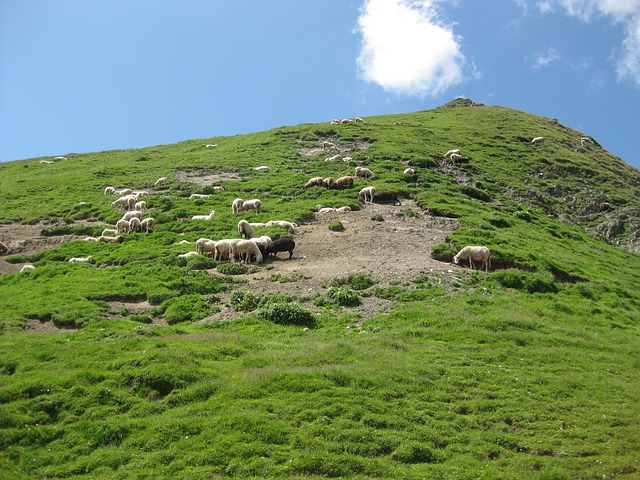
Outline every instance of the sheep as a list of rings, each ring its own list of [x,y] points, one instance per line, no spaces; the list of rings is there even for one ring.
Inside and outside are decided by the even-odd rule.
[[[324,186],[324,181],[322,177],[312,177],[304,186],[305,189],[314,186]]]
[[[238,222],[237,227],[238,233],[240,234],[241,238],[244,236],[244,238],[249,239],[254,237],[254,230],[252,226],[245,220],[243,219]]]
[[[121,243],[123,240],[123,236],[119,235],[115,237],[107,236],[99,236],[97,239],[98,242],[111,243]]]
[[[9,249],[7,245],[0,241],[0,254],[4,254],[8,253]]]
[[[146,209],[146,207],[147,205],[145,201],[139,201],[134,204],[134,211],[144,212]]]
[[[243,211],[243,200],[240,198],[236,198],[232,203],[232,213],[238,213],[242,211]]]
[[[332,142],[324,141],[322,144],[325,153],[334,152],[339,153],[339,150],[337,146],[333,143]]]
[[[104,229],[101,234],[101,236],[113,236],[117,235],[118,231],[115,229]]]
[[[72,263],[94,263],[94,261],[93,257],[89,255],[90,256],[84,257],[86,258],[78,257],[74,257],[72,258],[67,262]]]
[[[335,184],[337,188],[341,190],[347,187],[353,187],[353,183],[354,181],[353,177],[349,176],[345,176],[337,179],[336,180]]]
[[[134,217],[129,221],[129,228],[128,232],[131,233],[142,231],[140,218]]]
[[[266,225],[266,223],[264,222],[249,222],[249,225],[254,228],[261,227],[265,227]]]
[[[453,258],[455,264],[458,265],[460,260],[465,259],[469,261],[470,268],[474,270],[474,261],[480,261],[484,262],[485,272],[490,268],[490,255],[491,253],[488,247],[482,246],[466,246],[459,251]]]
[[[589,137],[582,137],[581,140],[581,146],[585,146],[585,145],[589,144],[593,145],[595,142]]]
[[[20,272],[23,272],[35,270],[35,266],[30,264],[26,264],[21,268]]]
[[[335,185],[335,179],[332,177],[328,177],[322,180],[322,181],[324,185],[328,189],[330,189],[334,187]]]
[[[242,207],[242,211],[250,210],[251,209],[255,209],[256,213],[260,213],[262,203],[261,200],[257,199],[249,199],[251,200],[244,201]]]
[[[340,121],[336,119],[332,119],[330,122],[331,125],[335,125],[340,124]]]
[[[52,164],[55,162],[46,160],[41,160],[40,163],[43,164]]]
[[[266,227],[279,226],[286,229],[291,230],[298,226],[296,223],[286,221],[282,220],[272,220],[267,222]]]
[[[106,186],[104,190],[104,195],[111,194],[115,194],[115,188],[111,186]]]
[[[325,162],[332,162],[340,160],[342,160],[342,155],[338,154],[335,155],[331,157],[325,158]]]
[[[412,175],[416,173],[415,169],[411,168],[406,168],[403,172],[403,173],[408,175]]]
[[[341,122],[339,123],[343,124],[347,124],[354,123],[354,121],[352,119],[346,118],[339,121]]]
[[[251,240],[258,244],[263,246],[265,249],[271,246],[272,244],[272,238],[266,235],[263,235],[263,236],[251,238]]]
[[[59,161],[64,161],[68,160],[68,158],[63,156],[58,156],[54,158],[54,160]]]
[[[89,237],[84,237],[83,240],[86,241],[90,241],[97,242],[99,238],[95,237],[87,236]]]
[[[446,158],[447,158],[453,154],[461,155],[461,151],[458,149],[453,149],[448,151],[447,151],[444,156]]]
[[[365,204],[369,200],[369,202],[373,202],[374,196],[376,191],[375,187],[371,186],[369,186],[361,189],[358,196],[359,198],[363,198]]]
[[[191,251],[183,254],[179,254],[178,257],[183,258],[189,258],[200,255],[198,253],[198,252]]]
[[[129,195],[124,196],[119,198],[113,202],[112,201],[111,207],[113,208],[126,207],[127,210],[131,210],[132,208],[135,204],[137,200],[135,196],[129,194]]]
[[[141,232],[143,228],[146,233],[149,233],[150,229],[152,232],[154,229],[155,220],[151,217],[149,217],[142,220],[141,221]]]
[[[257,243],[250,240],[239,240],[238,242],[231,243],[229,257],[231,261],[235,260],[236,255],[245,255],[244,263],[249,263],[251,254],[256,257],[256,263],[262,263],[264,260],[264,258]]]
[[[128,195],[132,194],[133,190],[132,189],[124,188],[126,189],[114,190],[113,195]]]
[[[167,181],[167,177],[159,177],[154,184],[155,187],[165,184]]]
[[[218,144],[207,144],[206,143],[205,148],[217,148],[218,146]]]
[[[342,206],[344,207],[340,207],[336,208],[336,212],[343,213],[352,211],[351,207],[349,206]]]
[[[375,201],[383,203],[390,202],[394,205],[399,204],[397,205],[401,205],[401,203],[396,192],[391,190],[386,190],[376,194],[373,201]]]
[[[136,218],[141,219],[142,213],[141,211],[135,210],[130,210],[132,211],[125,212],[122,218],[124,220],[130,221],[132,218]]]
[[[352,157],[346,156],[342,158],[343,162],[347,163],[353,160]]]
[[[337,210],[333,207],[322,207],[321,205],[317,205],[316,208],[316,212],[319,213],[329,213],[334,212]]]
[[[215,210],[213,210],[207,215],[195,215],[190,218],[193,220],[211,220],[215,214]]]
[[[257,166],[259,167],[254,167],[254,170],[263,172],[267,172],[270,171],[270,167],[268,166]]]
[[[357,166],[356,168],[355,166],[355,176],[357,177],[366,178],[364,179],[369,178],[373,176],[374,175],[372,171],[369,168]]]
[[[137,198],[143,196],[149,196],[149,192],[146,190],[135,190],[131,192],[131,196],[132,195]]]
[[[545,137],[536,137],[531,140],[531,145],[536,145],[543,142],[545,139]]]
[[[354,120],[355,123],[366,123],[364,119],[360,117],[356,117]]]
[[[454,153],[450,155],[449,158],[452,162],[458,161],[463,159],[463,158],[460,154]]]
[[[178,242],[178,244],[183,245],[187,244],[191,244],[192,243],[187,240],[180,240],[182,241]]]
[[[197,254],[210,254],[215,253],[215,246],[216,242],[212,240],[205,238],[200,238],[195,242]]]
[[[214,192],[223,192],[225,191],[224,187],[220,186],[214,186],[213,188]]]
[[[128,220],[120,219],[116,224],[116,229],[118,234],[125,232],[125,233],[129,231],[130,225],[129,221]]]
[[[214,259],[216,261],[229,259],[231,244],[235,243],[238,239],[221,239],[223,240],[216,241],[214,247]]]
[[[267,250],[268,255],[272,254],[275,259],[278,253],[288,251],[289,253],[289,259],[292,259],[293,251],[295,247],[295,242],[292,238],[288,237],[284,237],[272,241],[271,246]]]
[[[193,194],[189,196],[189,199],[206,199],[210,197],[212,195],[208,194]]]

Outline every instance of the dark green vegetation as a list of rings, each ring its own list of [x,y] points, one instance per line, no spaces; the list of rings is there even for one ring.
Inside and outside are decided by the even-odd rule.
[[[367,119],[367,124],[283,127],[257,134],[192,141],[138,150],[69,155],[69,160],[43,166],[38,159],[0,165],[0,223],[42,224],[43,235],[97,234],[120,217],[102,192],[105,186],[151,188],[157,177],[168,176],[169,182],[146,199],[157,222],[155,233],[127,235],[122,245],[72,241],[33,255],[6,257],[12,263],[31,262],[37,270],[0,277],[0,478],[320,478],[520,478],[549,479],[638,478],[640,371],[640,257],[602,241],[631,245],[638,225],[640,172],[596,146],[580,146],[581,134],[551,120],[500,107],[460,107]],[[243,214],[251,222],[281,219],[302,223],[319,205],[358,208],[358,187],[341,191],[302,187],[310,177],[351,174],[354,165],[324,162],[320,140],[332,140],[377,175],[366,183],[414,197],[424,212],[458,218],[462,226],[432,252],[406,252],[447,262],[466,244],[488,245],[494,254],[490,273],[461,270],[451,285],[425,273],[410,282],[382,285],[363,275],[333,280],[323,298],[285,298],[277,294],[280,282],[297,280],[274,275],[272,296],[242,292],[243,281],[265,265],[236,266],[176,256],[189,250],[178,241],[238,236],[230,206],[233,198],[261,198],[264,212]],[[369,295],[394,302],[390,312],[362,321],[349,309]],[[249,314],[229,322],[194,323],[220,309],[220,295],[231,292],[232,308]],[[75,329],[66,333],[25,333],[21,328],[34,320]],[[114,302],[149,301],[149,313],[112,312]],[[465,159],[455,165],[441,163],[442,153],[459,147]],[[68,257],[93,255],[95,265],[68,264]],[[219,175],[203,186],[187,182],[189,176]],[[189,216],[217,211],[213,221],[191,221]],[[213,193],[209,199],[188,200],[191,193]],[[547,139],[535,147],[528,142],[537,135]],[[417,169],[415,176],[402,174],[407,164]],[[266,234],[285,235],[285,230],[275,226]],[[254,172],[257,165],[270,165],[271,172]],[[225,186],[227,192],[213,192],[212,184]],[[418,213],[398,207],[406,216]]]

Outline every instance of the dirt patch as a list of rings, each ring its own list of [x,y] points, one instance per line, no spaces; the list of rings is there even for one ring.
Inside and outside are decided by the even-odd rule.
[[[207,170],[177,170],[174,175],[178,181],[186,183],[192,183],[199,186],[208,186],[218,184],[224,181],[239,181],[244,179],[245,177],[237,173],[229,172],[214,173]]]
[[[335,155],[337,153],[342,154],[354,151],[354,150],[365,151],[372,146],[372,142],[362,141],[354,142],[356,143],[350,145],[340,144],[338,140],[329,138],[324,140],[329,141],[335,144],[339,152],[326,153],[321,145],[310,147],[304,147],[297,150],[298,154],[304,157],[327,156]]]

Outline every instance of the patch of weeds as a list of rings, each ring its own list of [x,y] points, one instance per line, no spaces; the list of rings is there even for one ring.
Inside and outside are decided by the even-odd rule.
[[[234,291],[231,296],[231,303],[235,310],[239,311],[248,312],[255,310],[259,305],[262,297],[249,292]]]
[[[371,216],[371,220],[373,221],[377,221],[380,222],[384,221],[384,218],[382,214],[374,214]]]
[[[293,325],[311,327],[315,325],[315,319],[313,313],[309,310],[295,303],[273,303],[261,309],[258,314],[262,318],[277,324],[284,325]]]
[[[221,264],[216,267],[216,270],[220,273],[227,275],[239,275],[247,273],[247,269],[246,266],[240,263],[224,263],[226,264]]]
[[[336,287],[330,287],[328,290],[327,295],[331,300],[342,306],[351,307],[357,306],[361,304],[360,297],[358,293],[350,288]]]
[[[329,285],[332,287],[338,287],[347,285],[354,290],[365,290],[376,283],[368,276],[364,274],[353,274],[343,278],[336,278],[332,279]]]
[[[271,274],[268,279],[268,280],[272,282],[285,283],[289,283],[296,282],[305,278],[305,276],[301,274],[293,274],[288,276],[280,274]]]
[[[189,269],[194,270],[203,270],[212,269],[216,267],[217,263],[211,258],[207,256],[201,255],[197,255],[199,256],[192,257],[188,260],[186,264]]]
[[[344,226],[341,221],[337,220],[332,220],[328,225],[328,229],[332,231],[340,232],[345,230]]]

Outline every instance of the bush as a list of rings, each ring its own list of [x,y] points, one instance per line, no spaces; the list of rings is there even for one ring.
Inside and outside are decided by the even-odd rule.
[[[172,325],[178,323],[189,321],[191,322],[203,318],[210,312],[210,310],[203,301],[201,296],[196,294],[189,295],[184,295],[175,299],[169,300],[164,313],[167,322]]]
[[[416,442],[413,443],[400,445],[392,454],[391,457],[397,461],[408,464],[417,463],[433,463],[437,461],[436,455],[426,446]]]
[[[342,223],[338,220],[332,220],[328,225],[329,230],[334,231],[344,231],[344,227]]]
[[[348,285],[355,290],[365,290],[375,284],[375,283],[371,278],[364,274],[354,274],[349,276],[345,278],[336,278],[330,281],[330,287],[338,287]]]
[[[357,306],[361,304],[360,298],[357,292],[356,292],[350,288],[330,287],[326,295],[332,300],[342,306],[346,306],[350,307]]]
[[[213,259],[207,256],[201,255],[197,255],[199,256],[191,257],[187,262],[187,267],[192,270],[205,270],[215,268],[217,264]]]
[[[488,193],[483,190],[478,189],[474,187],[468,186],[463,186],[461,190],[463,194],[475,199],[487,202],[491,201],[491,198]]]
[[[384,221],[383,215],[381,214],[375,214],[371,216],[371,220],[375,221],[379,221],[380,222]]]
[[[294,303],[275,303],[262,308],[257,315],[264,319],[280,325],[294,325],[312,327],[315,323],[315,319],[312,312]]]
[[[251,292],[234,291],[231,296],[231,303],[235,310],[238,311],[249,312],[255,310],[259,305],[261,300],[260,296],[252,294]]]
[[[216,268],[218,272],[227,275],[235,275],[246,274],[247,270],[246,266],[240,263],[228,263],[224,264],[219,264]]]

